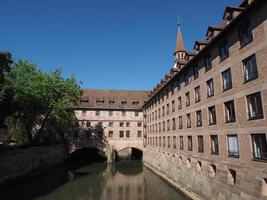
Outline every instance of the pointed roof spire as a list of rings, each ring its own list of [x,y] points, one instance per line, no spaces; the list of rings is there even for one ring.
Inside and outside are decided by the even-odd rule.
[[[181,27],[179,16],[178,18],[178,30],[176,44],[175,52],[174,53],[182,51],[186,51],[186,48],[185,50],[182,34],[181,29],[180,25]]]

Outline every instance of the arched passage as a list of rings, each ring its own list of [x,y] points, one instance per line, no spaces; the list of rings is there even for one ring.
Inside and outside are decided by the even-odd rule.
[[[141,160],[143,155],[143,151],[140,149],[133,147],[127,147],[123,149],[122,149],[119,151],[117,151],[116,156],[116,160],[138,159]]]

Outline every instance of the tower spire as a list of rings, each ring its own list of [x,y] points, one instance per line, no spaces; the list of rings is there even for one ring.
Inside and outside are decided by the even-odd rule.
[[[175,54],[178,52],[185,52],[186,50],[184,46],[183,37],[182,38],[181,26],[180,19],[178,16],[178,25],[177,23],[178,27],[177,36],[176,45],[174,53]]]

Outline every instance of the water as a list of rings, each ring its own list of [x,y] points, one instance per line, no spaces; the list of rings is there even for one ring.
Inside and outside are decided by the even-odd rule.
[[[121,161],[109,166],[105,163],[96,163],[71,171],[65,166],[54,169],[47,173],[37,177],[30,179],[11,188],[7,188],[3,191],[0,191],[0,200],[13,200],[17,199],[21,200],[25,199],[38,200],[187,200],[184,196],[148,169],[142,165],[141,161],[127,160],[129,161]]]

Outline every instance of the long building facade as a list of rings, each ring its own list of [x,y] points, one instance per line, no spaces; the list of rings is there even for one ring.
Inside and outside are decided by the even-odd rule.
[[[143,150],[143,113],[142,106],[148,98],[149,91],[114,90],[104,90],[86,89],[82,91],[82,95],[79,106],[75,110],[76,117],[80,121],[80,125],[85,128],[92,127],[98,124],[102,125],[107,140],[108,146],[113,146],[116,151],[118,152],[125,149],[135,148]]]
[[[230,6],[226,7],[221,25],[215,26],[209,26],[207,32],[205,40],[195,41],[194,52],[188,52],[184,47],[181,30],[178,28],[177,42],[174,54],[175,58],[174,65],[171,70],[152,91],[148,100],[144,105],[144,127],[145,147],[143,160],[146,165],[187,190],[195,194],[196,199],[225,200],[235,199],[240,200],[254,200],[267,199],[267,66],[267,0],[246,0],[238,6]]]

